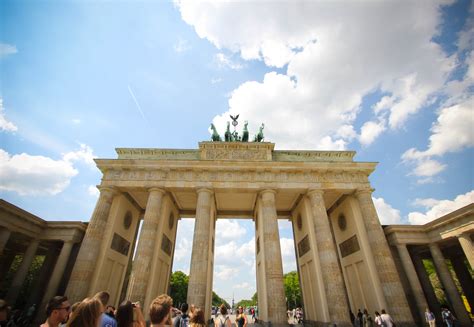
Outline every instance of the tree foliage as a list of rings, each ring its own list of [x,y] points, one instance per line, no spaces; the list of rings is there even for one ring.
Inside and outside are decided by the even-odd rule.
[[[181,303],[186,303],[187,299],[187,293],[189,281],[189,277],[185,273],[181,271],[176,271],[172,273],[170,283],[170,295],[173,299],[174,306],[179,307]]]
[[[301,295],[301,291],[300,287],[298,274],[295,270],[284,275],[284,283],[285,295],[287,302],[288,308],[291,309],[302,306]]]

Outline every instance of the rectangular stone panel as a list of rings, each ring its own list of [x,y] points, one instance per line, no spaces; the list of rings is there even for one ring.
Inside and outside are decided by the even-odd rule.
[[[130,242],[116,233],[114,233],[114,234],[111,245],[111,249],[112,249],[123,255],[127,256],[130,246]]]
[[[310,247],[308,235],[306,235],[298,244],[298,253],[299,257],[301,257],[305,254],[310,250]]]
[[[164,234],[163,234],[161,246],[161,249],[169,256],[171,256],[172,250],[172,245],[173,247],[171,240]]]
[[[339,244],[339,246],[342,258],[346,257],[347,256],[360,250],[360,247],[358,242],[357,235],[354,235],[345,241]]]

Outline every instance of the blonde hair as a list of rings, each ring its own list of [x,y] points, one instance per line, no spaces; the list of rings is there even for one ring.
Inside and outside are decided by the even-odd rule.
[[[73,313],[66,326],[69,327],[96,327],[99,321],[103,310],[103,306],[99,299],[95,298],[86,298],[79,304]]]

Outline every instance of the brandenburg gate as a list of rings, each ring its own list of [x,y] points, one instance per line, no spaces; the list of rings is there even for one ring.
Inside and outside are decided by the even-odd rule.
[[[372,313],[385,307],[399,325],[413,325],[413,318],[389,247],[375,210],[371,195],[372,190],[368,177],[375,170],[376,162],[353,162],[354,151],[276,151],[272,142],[201,142],[198,149],[186,150],[117,148],[118,159],[97,159],[96,164],[103,174],[99,188],[100,194],[76,260],[66,292],[72,303],[102,290],[110,291],[112,302],[117,302],[123,293],[131,301],[140,301],[145,311],[153,297],[168,291],[172,266],[178,220],[182,217],[195,217],[195,224],[188,293],[188,302],[204,309],[209,318],[211,307],[213,275],[215,227],[217,218],[252,218],[255,223],[257,289],[260,320],[265,324],[280,325],[287,324],[281,252],[277,219],[289,219],[293,226],[298,268],[305,309],[305,319],[319,325],[351,326],[349,309],[366,308]],[[135,249],[136,253],[128,283],[124,283],[127,267]],[[141,218],[143,221],[136,250],[133,245]]]

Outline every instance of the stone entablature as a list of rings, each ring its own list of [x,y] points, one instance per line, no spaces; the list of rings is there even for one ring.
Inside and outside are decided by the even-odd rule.
[[[351,151],[274,151],[275,144],[266,142],[258,143],[211,142],[199,142],[199,150],[189,149],[164,149],[142,148],[117,148],[118,159],[153,160],[197,160],[228,161],[262,161],[285,162],[352,162],[355,152]]]
[[[474,231],[474,204],[470,204],[424,225],[395,225],[387,226],[384,230],[387,238],[392,245],[401,244],[427,244],[437,242],[449,238],[456,237],[461,233]]]

